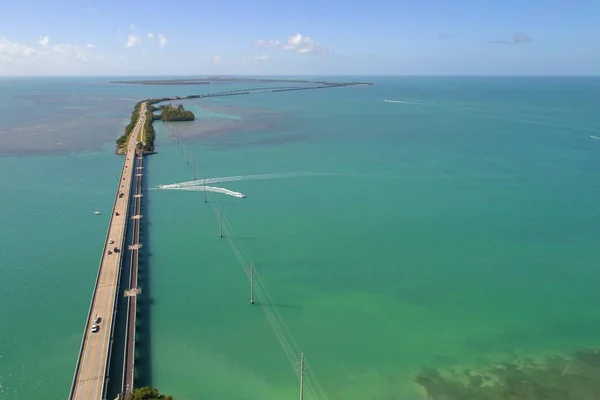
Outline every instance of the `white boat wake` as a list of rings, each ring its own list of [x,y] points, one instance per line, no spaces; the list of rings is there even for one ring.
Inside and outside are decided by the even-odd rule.
[[[233,191],[225,188],[209,186],[190,186],[186,187],[160,187],[160,189],[172,190],[193,191],[203,191],[223,194],[239,198],[245,198],[246,196],[242,193]]]
[[[600,140],[600,137],[598,137],[591,135],[590,137],[594,139]]]
[[[191,181],[170,184],[162,185],[158,185],[158,189],[171,190],[198,191],[204,191],[229,195],[235,197],[242,198],[247,197],[242,193],[233,191],[225,188],[210,186],[205,186],[208,184],[252,180],[256,180],[277,179],[298,177],[312,175],[311,173],[303,172],[296,172],[292,173],[266,174],[243,175],[223,177],[217,177]]]
[[[408,101],[398,100],[387,100],[386,98],[385,102],[392,103],[410,104],[417,105],[424,105],[424,103]]]
[[[311,174],[304,172],[298,172],[294,173],[268,174],[243,175],[237,176],[222,177],[210,178],[192,181],[163,185],[157,186],[162,189],[170,189],[186,187],[202,186],[206,184],[211,184],[229,182],[251,180],[260,180],[271,179],[286,178],[306,176]]]

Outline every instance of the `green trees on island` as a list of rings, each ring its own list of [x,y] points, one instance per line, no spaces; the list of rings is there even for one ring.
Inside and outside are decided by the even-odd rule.
[[[155,133],[153,126],[153,114],[151,110],[147,110],[145,122],[144,127],[144,132],[145,136],[143,150],[151,152],[154,151],[154,147]]]
[[[192,121],[195,119],[195,115],[190,111],[184,109],[183,105],[180,104],[175,107],[170,104],[166,105],[163,105],[158,108],[162,111],[159,118],[163,121],[167,121],[169,122],[176,121]]]
[[[155,131],[153,125],[153,120],[158,119],[169,122],[180,121],[192,121],[196,118],[192,112],[184,109],[183,105],[180,104],[175,107],[170,104],[161,106],[157,108],[154,104],[166,101],[173,100],[172,98],[160,98],[156,99],[143,100],[137,103],[131,116],[130,122],[125,128],[124,134],[116,140],[117,148],[119,154],[124,154],[130,137],[140,116],[140,110],[143,103],[146,102],[148,106],[146,111],[144,127],[144,137],[138,139],[144,142],[141,148],[146,152],[154,152]],[[153,111],[158,111],[162,111],[160,115],[154,115]],[[196,98],[200,96],[189,96],[185,98]]]
[[[158,119],[169,122],[178,121],[192,121],[195,119],[195,115],[190,111],[184,109],[183,105],[179,104],[176,108],[171,105],[164,105],[157,108],[153,104],[163,101],[165,99],[154,99],[148,101],[148,105],[144,127],[144,142],[143,151],[150,152],[154,151],[155,131],[153,125],[153,120]],[[158,110],[162,111],[160,115],[154,115],[153,111],[158,111]]]
[[[156,388],[147,387],[138,388],[134,389],[130,395],[128,396],[126,400],[174,400],[173,396],[169,396],[162,394],[160,394]]]
[[[125,132],[122,136],[118,138],[116,142],[118,149],[119,153],[125,153],[126,148],[129,137],[135,126],[139,117],[139,113],[141,106],[144,101],[141,101],[137,103],[131,116],[130,122],[125,128]]]

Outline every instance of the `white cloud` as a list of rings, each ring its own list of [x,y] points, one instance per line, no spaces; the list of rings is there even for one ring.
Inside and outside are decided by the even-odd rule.
[[[290,36],[286,42],[282,42],[278,40],[271,40],[267,41],[263,40],[256,40],[254,45],[259,46],[276,47],[295,52],[299,54],[310,54],[329,55],[331,51],[319,45],[312,39],[299,33],[295,34],[297,35]]]
[[[4,37],[0,37],[0,74],[16,75],[31,74],[35,75],[44,74],[59,74],[72,73],[97,64],[90,61],[100,61],[104,58],[96,54],[91,51],[91,45],[84,45],[62,44],[50,45],[50,40],[46,37],[39,42],[43,47],[40,51],[26,45],[14,43]]]
[[[273,58],[270,56],[265,54],[253,57],[246,57],[241,59],[242,66],[243,65],[256,64],[264,62],[268,62],[273,61]]]
[[[267,41],[263,40],[257,40],[256,42],[255,40],[255,45],[260,46],[278,47],[280,45],[280,41],[278,40],[271,40]]]
[[[165,47],[165,46],[168,42],[166,38],[163,34],[159,33],[157,37],[158,45],[160,47]]]
[[[49,45],[50,40],[48,36],[44,36],[46,37],[41,38],[37,43],[45,47]]]
[[[126,47],[132,47],[140,45],[141,43],[140,37],[136,29],[135,25],[131,24],[130,25],[130,33],[127,38]]]
[[[131,47],[135,46],[140,45],[141,42],[140,41],[139,35],[135,34],[131,34],[127,36],[129,37],[128,38],[126,43],[126,47]]]
[[[304,36],[299,33],[295,35],[290,37],[289,37],[288,41],[283,46],[284,49],[293,51],[299,53],[321,53],[325,50],[317,45],[314,40],[306,36]]]
[[[86,48],[93,49],[95,46],[92,44],[86,44]]]
[[[66,58],[79,60],[85,63],[92,60],[102,58],[90,52],[88,46],[83,46],[68,44],[58,44],[51,46],[51,50],[55,53],[62,53]]]
[[[148,32],[146,36],[150,39],[153,40],[154,38],[154,34],[153,34],[150,32]]]
[[[14,61],[20,59],[25,59],[35,57],[41,54],[36,50],[28,46],[15,43],[11,42],[6,38],[0,35],[0,58],[9,61]]]
[[[216,54],[213,58],[213,64],[215,64],[215,65],[220,63],[221,61],[221,57],[217,55]]]

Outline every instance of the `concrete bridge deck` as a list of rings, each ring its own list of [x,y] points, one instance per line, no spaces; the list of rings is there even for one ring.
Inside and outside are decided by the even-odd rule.
[[[145,102],[141,107],[139,120],[130,136],[113,208],[88,316],[69,398],[71,400],[103,400],[106,396],[105,392],[109,377],[109,368],[118,295],[122,260],[125,243],[129,215],[128,210],[131,197],[137,137],[144,124],[147,104]],[[100,318],[98,332],[91,332],[91,328],[94,323],[94,315]]]

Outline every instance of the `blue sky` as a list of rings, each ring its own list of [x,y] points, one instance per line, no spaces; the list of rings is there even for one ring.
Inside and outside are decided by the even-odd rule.
[[[18,0],[0,4],[0,75],[162,75],[185,74],[367,74],[392,74],[579,75],[600,74],[600,1],[508,0],[405,1],[401,0],[320,0],[285,1],[263,0],[246,1],[236,0],[202,1],[176,0],[166,1]]]

